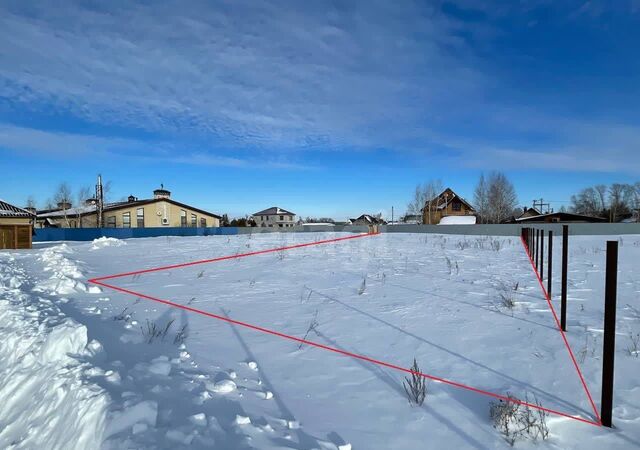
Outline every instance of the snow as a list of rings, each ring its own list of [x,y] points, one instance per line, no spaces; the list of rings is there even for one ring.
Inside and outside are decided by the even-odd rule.
[[[472,225],[476,224],[476,216],[445,216],[440,220],[439,225]]]
[[[511,448],[489,419],[489,406],[495,399],[429,380],[427,398],[423,407],[409,406],[402,384],[406,373],[105,288],[95,291],[88,278],[343,236],[339,233],[272,233],[250,236],[166,237],[110,242],[94,250],[96,242],[57,244],[27,252],[0,251],[0,448],[69,448],[72,441],[77,448],[283,448],[312,449]],[[336,243],[111,279],[108,283],[221,316],[263,327],[338,349],[408,368],[416,357],[422,372],[501,394],[533,395],[546,407],[590,419],[594,414],[518,238],[389,233]],[[640,333],[637,266],[640,256],[640,236],[570,237],[568,338],[596,404],[600,398],[605,241],[608,237],[620,240],[620,257],[614,431],[554,415],[547,419],[551,436],[545,441],[519,440],[516,448],[557,449],[637,448],[640,437],[640,392],[636,375],[640,363],[629,336]],[[169,331],[150,340],[142,333],[149,323]],[[558,309],[560,263],[555,264],[554,301]],[[512,295],[515,307],[503,308],[500,298]],[[557,239],[554,248],[558,262],[562,244]]]
[[[229,393],[235,391],[237,387],[236,383],[231,380],[223,380],[208,386],[208,387],[212,392],[224,394]]]
[[[4,252],[0,252],[0,384],[0,448],[13,448],[82,449],[99,447],[103,438],[108,397],[100,387],[88,380],[90,365],[84,362],[88,344],[87,328],[65,316],[49,297],[28,295],[30,282],[28,275],[19,265],[18,258]]]
[[[112,246],[118,247],[123,245],[127,245],[125,241],[120,239],[108,237],[101,237],[93,240],[92,243],[91,250],[99,250],[106,247],[114,247]]]

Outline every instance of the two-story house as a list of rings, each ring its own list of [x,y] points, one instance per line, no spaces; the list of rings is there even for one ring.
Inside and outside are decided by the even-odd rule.
[[[254,213],[252,217],[258,227],[285,228],[293,227],[295,224],[295,213],[283,209],[276,206]]]
[[[423,209],[423,224],[439,224],[442,218],[450,216],[471,216],[475,215],[475,210],[472,205],[449,188],[447,188],[439,195],[433,199],[427,200]]]

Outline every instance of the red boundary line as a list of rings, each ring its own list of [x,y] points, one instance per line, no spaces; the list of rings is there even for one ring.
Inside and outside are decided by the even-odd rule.
[[[602,422],[594,401],[574,355],[565,333],[562,329],[561,325],[550,297],[538,272],[536,269],[535,264],[523,237],[521,237],[521,241],[524,246],[525,252],[529,258],[530,263],[540,285],[541,289],[553,315],[557,328],[560,333],[580,380],[597,420],[598,425],[602,426]]]
[[[311,346],[378,365],[418,376],[448,385],[505,401],[519,404],[524,406],[592,425],[601,426],[601,423],[517,399],[477,388],[447,379],[419,372],[366,356],[350,352],[276,331],[270,329],[218,315],[177,303],[105,283],[103,280],[164,270],[233,259],[262,254],[336,242],[380,234],[375,233],[371,234],[360,234],[353,236],[330,239],[295,245],[221,257],[217,258],[155,268],[95,278],[88,280],[89,283],[95,284],[127,294],[143,298],[219,320]]]

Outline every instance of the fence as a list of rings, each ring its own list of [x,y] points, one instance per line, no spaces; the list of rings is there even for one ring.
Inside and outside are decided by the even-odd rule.
[[[328,231],[361,233],[368,232],[368,226],[302,226],[290,228],[286,230],[278,228],[250,227],[166,227],[140,228],[36,228],[33,242],[60,241],[90,241],[102,237],[111,237],[121,239],[170,236],[205,236],[251,234],[269,233],[290,231],[297,232],[308,232],[315,231],[324,232]]]
[[[348,232],[361,233],[370,231],[367,226],[341,225],[334,226],[314,225],[302,225],[286,229],[276,228],[250,227],[221,227],[203,228],[181,227],[133,228],[41,228],[35,229],[34,242],[55,241],[89,241],[103,236],[122,239],[167,236],[204,236],[249,234],[283,232]],[[477,225],[382,225],[377,228],[381,233],[421,233],[475,235],[520,236],[523,226],[516,224],[479,224]],[[571,224],[570,235],[605,235],[640,234],[640,224]],[[558,236],[562,229],[562,224],[535,224],[536,228],[545,231],[551,231]]]
[[[618,257],[618,240],[607,241],[605,278],[603,348],[603,362],[600,423],[605,426],[612,427],[615,347]],[[552,304],[553,248],[553,242],[554,230],[537,227],[533,228],[526,227],[521,229],[521,239],[542,286],[545,278],[545,233],[548,233],[547,250],[547,287],[545,293],[547,299],[555,316]],[[569,225],[562,225],[562,267],[561,290],[561,317],[558,325],[562,333],[566,333],[567,297],[568,252],[570,229]],[[571,353],[568,342],[564,339],[567,347]],[[586,384],[580,375],[582,381],[586,389]],[[591,396],[586,390],[592,403]]]

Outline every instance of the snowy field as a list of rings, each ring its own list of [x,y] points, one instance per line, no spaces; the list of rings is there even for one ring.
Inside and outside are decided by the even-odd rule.
[[[424,405],[410,406],[402,384],[407,373],[89,283],[91,278],[345,236],[340,233],[292,233],[235,236],[178,237],[43,244],[32,251],[0,251],[0,448],[109,448],[330,449],[511,448],[490,417],[490,407],[498,399],[429,379]],[[593,421],[595,416],[519,238],[410,234],[381,235],[104,280],[115,286],[409,369],[415,357],[423,373],[493,393],[537,401],[546,408]],[[640,448],[640,336],[640,240],[640,236],[620,237],[620,257],[614,423],[612,430],[551,413],[547,418],[548,439],[517,439],[515,448],[584,449]],[[600,400],[605,242],[619,237],[572,237],[570,248],[568,338],[596,405]],[[554,305],[559,312],[560,239],[556,239]]]

